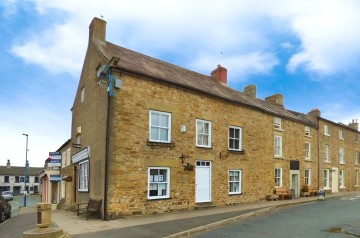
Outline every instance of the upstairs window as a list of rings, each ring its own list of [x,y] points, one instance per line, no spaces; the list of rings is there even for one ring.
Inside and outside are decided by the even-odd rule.
[[[324,149],[324,161],[326,162],[330,162],[330,153],[329,155],[330,151],[329,145],[325,144]]]
[[[344,140],[344,133],[342,129],[340,129],[339,132],[339,139]]]
[[[85,88],[84,86],[81,90],[81,93],[80,102],[83,103],[85,98]]]
[[[281,118],[275,117],[274,120],[274,128],[280,130],[282,130],[282,122]]]
[[[20,183],[20,176],[15,176],[15,183]]]
[[[196,146],[201,147],[211,148],[211,122],[203,120],[197,119],[196,122]]]
[[[150,141],[156,142],[171,143],[171,113],[156,111],[151,110],[150,113]]]
[[[360,137],[360,135],[359,134],[355,134],[355,139],[354,137],[355,143],[359,143]]]
[[[311,128],[309,126],[305,126],[305,136],[306,136],[310,137],[311,135]]]
[[[4,176],[4,181],[5,183],[9,183],[10,182],[9,177],[10,176]]]
[[[306,160],[310,160],[311,158],[311,143],[309,142],[305,142],[305,158]]]
[[[242,128],[238,127],[230,126],[229,129],[229,142],[228,147],[229,145],[229,150],[241,151],[242,149]]]
[[[34,177],[34,182],[37,183],[39,183],[39,177],[37,176]]]
[[[274,156],[277,157],[282,157],[282,136],[275,135],[274,138]]]
[[[324,125],[324,135],[329,136],[330,136],[329,127],[328,125]]]
[[[339,163],[341,164],[345,164],[344,153],[344,148],[339,148]]]
[[[275,168],[275,186],[278,187],[282,187],[282,168]]]

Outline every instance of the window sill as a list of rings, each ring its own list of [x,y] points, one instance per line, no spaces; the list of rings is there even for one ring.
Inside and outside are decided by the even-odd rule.
[[[305,137],[309,138],[313,138],[312,137],[311,135],[305,135]]]
[[[284,129],[280,128],[274,128],[275,131],[284,132]]]
[[[345,186],[341,186],[338,188],[342,189],[346,189],[346,187]]]
[[[197,145],[196,145],[196,148],[205,149],[212,149],[211,145],[210,147],[203,146]]]
[[[285,158],[281,156],[274,156],[274,159],[277,159],[284,160]]]
[[[306,161],[304,162],[313,162],[313,160],[311,159],[305,159],[307,158],[303,159]]]
[[[331,164],[331,161],[324,161],[324,163]]]
[[[238,195],[242,195],[242,193],[229,193],[229,196],[233,196],[236,195],[234,196]]]
[[[345,165],[345,162],[339,162],[340,165]]]
[[[234,150],[228,149],[228,153],[239,154],[245,154],[245,150]]]
[[[173,147],[175,146],[175,142],[159,142],[147,140],[147,146],[162,147]]]
[[[149,198],[146,200],[150,201],[165,200],[173,199],[170,197],[158,197],[156,198]]]
[[[330,134],[324,134],[324,136],[326,136],[330,137]]]

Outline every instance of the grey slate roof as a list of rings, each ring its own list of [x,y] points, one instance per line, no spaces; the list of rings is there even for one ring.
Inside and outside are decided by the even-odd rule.
[[[23,168],[25,167],[10,166],[9,168],[6,166],[0,166],[0,176],[6,175],[13,176],[24,176],[25,169]],[[29,167],[28,170],[28,175],[31,176],[38,176],[44,169],[44,167]]]
[[[177,66],[139,53],[108,42],[93,40],[96,46],[109,60],[113,57],[118,57],[120,60],[115,68],[123,71],[155,80],[185,88],[194,91],[207,94],[242,106],[249,107],[263,112],[281,117],[311,126],[315,126],[312,122],[303,117],[291,112],[280,106],[266,101],[248,96],[242,92],[233,89],[228,86],[221,83],[216,79],[210,76],[205,75]]]

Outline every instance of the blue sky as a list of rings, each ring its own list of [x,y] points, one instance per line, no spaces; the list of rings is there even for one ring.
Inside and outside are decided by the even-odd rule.
[[[8,158],[12,165],[21,166],[25,164],[25,133],[29,134],[29,147],[28,158],[31,166],[42,166],[50,151],[55,151],[70,137],[71,121],[71,110],[88,42],[88,27],[93,17],[103,17],[107,22],[107,40],[124,47],[207,75],[220,64],[228,69],[228,85],[241,91],[247,84],[257,84],[257,97],[262,99],[276,93],[284,94],[286,108],[306,113],[315,108],[319,108],[324,118],[347,124],[353,119],[360,119],[360,103],[358,76],[360,72],[360,0],[226,0],[222,1],[202,0],[134,0],[130,1],[122,0],[3,0],[0,4],[1,15],[0,28],[0,72],[2,76],[0,82],[0,165],[5,165]]]

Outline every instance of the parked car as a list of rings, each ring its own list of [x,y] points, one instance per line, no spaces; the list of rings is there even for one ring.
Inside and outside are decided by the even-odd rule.
[[[6,218],[10,218],[11,216],[11,206],[9,202],[1,195],[0,196],[0,223],[4,222]]]
[[[7,201],[10,201],[14,199],[13,193],[10,191],[4,191],[3,190],[2,195]]]

